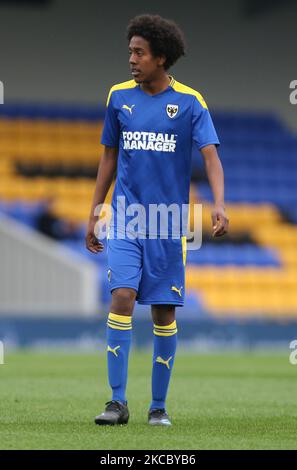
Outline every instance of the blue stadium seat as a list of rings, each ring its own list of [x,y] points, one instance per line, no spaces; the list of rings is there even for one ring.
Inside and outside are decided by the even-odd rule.
[[[213,265],[222,266],[226,265],[245,266],[249,265],[279,267],[282,266],[276,252],[272,250],[256,246],[252,244],[242,244],[238,246],[230,244],[228,245],[219,243],[218,245],[206,243],[202,245],[201,249],[188,251],[187,258],[187,264],[208,265]]]

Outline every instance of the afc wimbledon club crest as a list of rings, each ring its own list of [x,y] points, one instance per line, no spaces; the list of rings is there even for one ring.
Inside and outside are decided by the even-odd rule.
[[[178,111],[178,105],[168,104],[166,109],[167,113],[167,115],[171,118],[175,117]]]

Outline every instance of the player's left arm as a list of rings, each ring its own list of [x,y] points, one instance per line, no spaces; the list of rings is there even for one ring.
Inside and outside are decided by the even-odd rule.
[[[203,146],[200,150],[202,154],[208,179],[213,193],[214,201],[214,206],[211,214],[212,218],[213,232],[212,236],[217,237],[222,236],[228,232],[229,221],[225,212],[224,195],[224,174],[222,165],[215,146],[214,144]]]

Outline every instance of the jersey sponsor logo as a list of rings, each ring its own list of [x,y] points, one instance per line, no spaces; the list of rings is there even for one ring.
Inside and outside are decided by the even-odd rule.
[[[129,111],[132,116],[132,111],[135,106],[135,104],[133,104],[130,108],[128,105],[124,104],[122,107],[122,109],[125,109]]]
[[[178,105],[168,104],[167,105],[166,110],[167,114],[169,117],[170,118],[174,118],[178,112],[179,107]]]
[[[176,286],[172,286],[171,289],[171,290],[177,292],[181,298],[182,296],[181,291],[183,287],[182,285],[179,290]]]
[[[108,344],[107,351],[107,352],[111,352],[117,357],[118,357],[117,350],[120,349],[120,345],[115,347],[113,350]]]
[[[177,139],[176,141],[177,134],[172,134],[164,133],[132,131],[122,131],[123,141],[123,146],[124,150],[147,150],[166,152],[175,152]]]
[[[173,356],[171,356],[166,360],[165,360],[160,356],[158,356],[156,360],[156,362],[162,364],[166,365],[166,366],[170,371],[170,367],[169,363]]]

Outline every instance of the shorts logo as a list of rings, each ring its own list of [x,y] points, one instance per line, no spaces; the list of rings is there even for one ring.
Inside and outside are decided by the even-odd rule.
[[[115,347],[113,350],[108,344],[107,351],[107,352],[111,352],[117,357],[118,357],[117,350],[120,349],[120,345]]]
[[[111,279],[111,270],[109,269],[107,273],[108,280],[110,283]]]
[[[179,107],[177,106],[179,105],[167,104],[166,110],[168,117],[173,118],[175,117],[178,112]]]
[[[176,286],[172,286],[171,289],[171,290],[177,292],[181,298],[182,296],[181,291],[183,287],[182,285],[179,290]]]
[[[162,364],[166,365],[166,366],[170,371],[170,367],[169,363],[172,358],[172,356],[169,357],[168,360],[164,360],[161,356],[158,356],[156,360],[156,362]]]
[[[124,104],[122,107],[122,109],[125,109],[129,111],[132,116],[132,111],[135,106],[135,104],[133,104],[130,108],[128,105]]]

